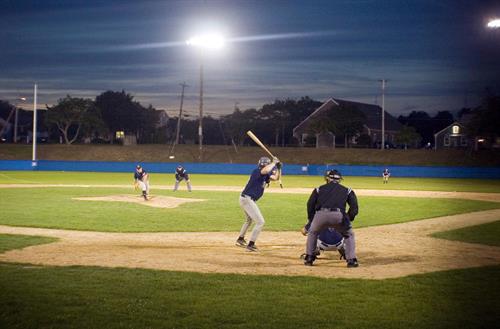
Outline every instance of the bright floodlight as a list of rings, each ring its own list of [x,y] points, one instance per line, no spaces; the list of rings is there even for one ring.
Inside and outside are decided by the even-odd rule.
[[[224,38],[220,35],[210,34],[206,34],[208,35],[202,35],[193,37],[186,41],[187,45],[205,48],[210,49],[220,49],[224,47],[225,43],[225,42]]]
[[[487,25],[490,28],[500,28],[500,19],[494,19],[490,21],[489,21]]]

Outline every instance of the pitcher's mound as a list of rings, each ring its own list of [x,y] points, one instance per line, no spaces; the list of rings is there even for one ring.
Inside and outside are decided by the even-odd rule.
[[[150,196],[148,201],[144,200],[142,196],[128,195],[110,195],[112,196],[92,197],[85,197],[73,198],[74,200],[89,201],[98,201],[121,202],[125,202],[136,203],[147,206],[159,208],[174,208],[184,203],[192,202],[196,202],[207,201],[204,199],[180,198],[164,196]]]

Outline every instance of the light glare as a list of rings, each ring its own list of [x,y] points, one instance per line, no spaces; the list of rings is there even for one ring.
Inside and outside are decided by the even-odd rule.
[[[490,21],[489,21],[487,25],[490,28],[500,28],[500,19],[494,19]]]
[[[223,48],[225,44],[225,40],[222,36],[213,34],[208,34],[210,35],[205,35],[197,36],[193,37],[186,41],[187,45],[205,48],[210,49],[219,49]]]

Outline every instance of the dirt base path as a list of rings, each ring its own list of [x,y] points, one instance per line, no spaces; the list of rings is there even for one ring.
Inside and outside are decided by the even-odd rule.
[[[62,266],[74,265],[137,268],[213,273],[261,274],[294,276],[301,275],[330,278],[335,277],[377,279],[392,278],[427,272],[500,264],[500,248],[445,240],[428,237],[431,233],[495,221],[500,218],[500,209],[460,215],[443,217],[406,223],[357,229],[356,233],[360,268],[347,269],[344,261],[339,261],[337,252],[324,253],[316,262],[314,267],[305,267],[299,257],[304,250],[305,240],[298,232],[263,232],[258,243],[261,251],[252,253],[234,245],[237,233],[217,232],[189,233],[141,233],[137,234],[88,232],[0,226],[0,233],[47,236],[60,238],[58,242],[15,250],[0,254],[0,261]]]
[[[262,232],[258,242],[260,251],[256,253],[247,252],[242,248],[234,246],[237,232],[165,233],[108,233],[0,226],[0,233],[46,236],[60,238],[58,242],[15,250],[0,254],[0,261],[44,265],[67,266],[71,265],[140,268],[211,273],[264,274],[272,275],[334,277],[377,279],[393,278],[421,273],[500,264],[500,248],[483,245],[443,240],[430,237],[431,233],[496,221],[500,219],[500,209],[484,211],[397,224],[356,229],[357,253],[361,267],[347,270],[344,261],[339,261],[337,252],[325,252],[316,262],[314,267],[305,267],[299,257],[304,252],[305,238],[298,232]],[[470,199],[500,202],[500,194],[490,193],[406,191],[395,190],[356,190],[358,195],[452,198]],[[0,187],[123,187],[114,185],[89,186],[85,185],[45,185],[9,184]],[[281,189],[271,188],[268,193],[310,193],[310,189],[290,188]],[[241,191],[240,187],[199,187],[198,190]],[[170,189],[171,187],[155,186],[159,189]]]

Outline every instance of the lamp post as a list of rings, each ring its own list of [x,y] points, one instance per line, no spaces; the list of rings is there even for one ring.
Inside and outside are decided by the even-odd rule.
[[[217,50],[223,48],[225,42],[223,37],[219,35],[213,34],[202,35],[193,37],[186,41],[187,45],[196,47],[200,49],[200,83],[199,116],[199,125],[198,129],[199,143],[199,160],[202,161],[203,147],[203,93],[204,71],[204,65],[203,61],[204,55],[203,50]]]
[[[381,150],[384,150],[385,148],[385,88],[387,80],[383,79],[378,81],[382,82],[382,102],[381,129]]]
[[[32,143],[33,141],[32,152],[32,167],[37,167],[37,155],[36,151],[37,143],[36,141],[37,137],[37,84],[35,84],[34,87],[34,92],[33,113],[33,138]]]

